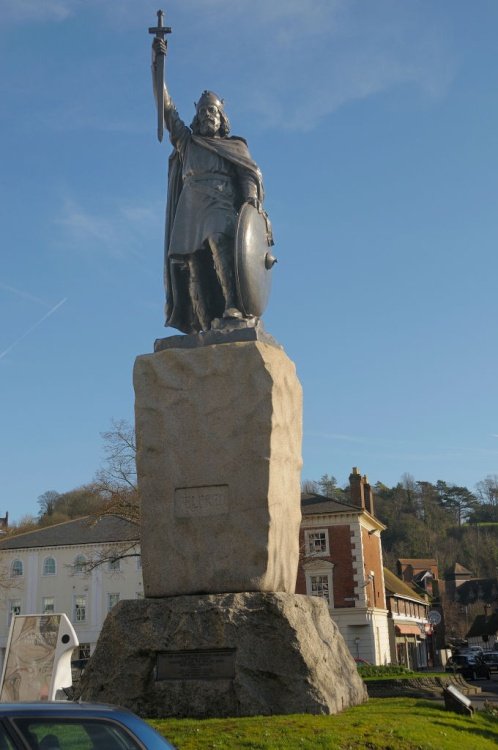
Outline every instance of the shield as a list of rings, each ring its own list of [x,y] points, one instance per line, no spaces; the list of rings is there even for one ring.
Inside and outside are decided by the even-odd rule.
[[[271,246],[271,231],[268,218],[264,212],[260,212],[250,204],[246,203],[242,207],[239,214],[235,242],[235,274],[239,306],[244,315],[249,316],[261,317],[267,305],[271,288],[271,268],[276,261],[270,252]]]

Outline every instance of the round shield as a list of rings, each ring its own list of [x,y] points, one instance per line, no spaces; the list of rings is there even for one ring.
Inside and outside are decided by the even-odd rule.
[[[275,261],[271,253],[271,247],[269,243],[270,231],[269,222],[265,214],[257,210],[253,205],[245,203],[242,207],[239,214],[235,242],[235,274],[239,305],[244,315],[249,316],[261,317],[267,305],[271,288],[271,268]]]

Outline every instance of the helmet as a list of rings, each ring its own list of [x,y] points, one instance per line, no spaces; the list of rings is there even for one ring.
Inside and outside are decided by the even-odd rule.
[[[219,98],[213,91],[204,90],[198,102],[195,105],[197,114],[200,108],[207,105],[215,105],[220,111],[223,110],[224,100]]]

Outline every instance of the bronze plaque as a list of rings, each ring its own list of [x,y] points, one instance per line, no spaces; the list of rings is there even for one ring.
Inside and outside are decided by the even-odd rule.
[[[202,680],[233,679],[235,675],[235,659],[236,649],[211,649],[207,650],[191,650],[162,652],[157,654],[156,671],[156,681],[171,680]]]

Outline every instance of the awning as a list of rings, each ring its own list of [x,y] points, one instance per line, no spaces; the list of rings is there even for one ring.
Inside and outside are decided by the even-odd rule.
[[[401,625],[395,624],[395,630],[397,635],[412,635],[421,636],[421,632],[420,628],[416,625],[410,624],[399,624]]]

